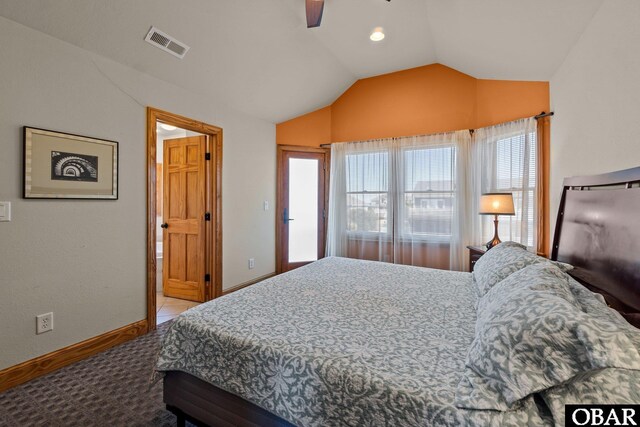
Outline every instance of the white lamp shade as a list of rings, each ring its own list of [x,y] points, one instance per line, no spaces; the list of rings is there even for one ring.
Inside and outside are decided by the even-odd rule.
[[[486,193],[481,196],[479,213],[483,215],[515,215],[515,211],[514,206],[512,193]]]

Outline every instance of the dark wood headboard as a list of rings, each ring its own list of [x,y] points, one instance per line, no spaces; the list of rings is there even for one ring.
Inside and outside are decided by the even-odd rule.
[[[602,294],[610,306],[616,309],[631,323],[640,328],[640,167],[600,175],[565,178],[555,232],[551,259],[571,264],[575,267],[570,273],[574,278],[592,290]]]

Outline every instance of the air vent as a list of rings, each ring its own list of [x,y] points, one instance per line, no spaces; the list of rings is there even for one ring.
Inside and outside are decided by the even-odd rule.
[[[183,58],[190,48],[188,46],[154,27],[151,27],[145,38],[145,41],[181,59]]]

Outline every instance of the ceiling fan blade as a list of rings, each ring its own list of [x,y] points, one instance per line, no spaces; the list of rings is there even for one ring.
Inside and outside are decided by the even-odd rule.
[[[306,0],[306,10],[307,28],[312,28],[320,26],[322,18],[324,5],[324,0]]]

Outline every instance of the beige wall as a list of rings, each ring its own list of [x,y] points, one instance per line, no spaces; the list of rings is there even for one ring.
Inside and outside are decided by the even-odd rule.
[[[145,106],[150,105],[220,126],[224,129],[223,181],[224,287],[230,287],[274,271],[274,210],[262,211],[263,200],[275,206],[275,125],[228,110],[211,99],[191,93],[0,17],[0,201],[12,201],[13,217],[12,222],[0,222],[0,369],[145,318],[146,260]],[[119,201],[22,200],[22,143],[21,128],[23,124],[120,141]],[[35,335],[35,315],[54,311],[54,331],[40,335]],[[256,269],[247,270],[248,257],[256,258]]]
[[[551,125],[551,215],[553,232],[560,198],[563,178],[570,176],[601,173],[640,166],[640,26],[637,21],[640,16],[640,3],[636,0],[605,0],[590,24],[550,82],[552,108],[556,113]]]

